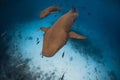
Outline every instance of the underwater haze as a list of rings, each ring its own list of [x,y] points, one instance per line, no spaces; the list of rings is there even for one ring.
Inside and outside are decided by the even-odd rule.
[[[0,3],[0,80],[120,80],[120,46],[119,48],[120,42],[120,1],[118,0],[1,0]],[[42,56],[42,51],[44,32],[40,30],[40,27],[49,27],[53,25],[61,16],[70,10],[73,6],[78,9],[79,15],[74,24],[72,25],[71,30],[79,34],[82,34],[88,37],[86,40],[69,39],[65,45],[52,57],[48,57]],[[52,5],[56,5],[62,9],[60,12],[53,13],[42,19],[40,19],[40,12],[44,9]]]

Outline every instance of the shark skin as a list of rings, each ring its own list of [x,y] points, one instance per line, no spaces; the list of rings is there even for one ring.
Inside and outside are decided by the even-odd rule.
[[[47,8],[40,12],[40,18],[44,18],[50,14],[54,12],[60,11],[62,9],[56,6],[51,6]]]
[[[78,17],[78,13],[77,9],[76,12],[73,12],[73,9],[70,10],[65,14],[58,19],[54,24],[52,27],[48,28],[45,28],[41,27],[43,28],[39,28],[45,32],[44,38],[42,51],[42,55],[46,57],[51,57],[55,55],[59,49],[60,49],[65,45],[69,38],[82,39],[86,39],[86,36],[83,36],[76,33],[72,31],[70,31],[70,29],[72,26],[74,22],[74,20]]]

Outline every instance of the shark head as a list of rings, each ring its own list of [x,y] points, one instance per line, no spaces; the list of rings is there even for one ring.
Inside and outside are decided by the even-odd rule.
[[[74,19],[78,17],[78,10],[74,7],[72,5],[72,7],[69,11],[70,14],[72,14]]]
[[[77,12],[77,10],[73,5],[71,9],[73,13]]]

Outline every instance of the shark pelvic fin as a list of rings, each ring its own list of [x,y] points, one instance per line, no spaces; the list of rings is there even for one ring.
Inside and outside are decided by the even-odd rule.
[[[82,39],[86,39],[88,37],[84,36],[83,36],[71,31],[70,33],[69,31],[69,38]]]
[[[42,31],[47,32],[49,29],[50,28],[40,28]]]

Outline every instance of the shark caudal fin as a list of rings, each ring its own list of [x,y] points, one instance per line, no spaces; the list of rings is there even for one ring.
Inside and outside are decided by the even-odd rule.
[[[45,28],[42,27],[39,29],[43,31],[46,32],[51,28]]]
[[[82,39],[86,39],[88,37],[84,36],[83,36],[71,31],[70,33],[69,31],[69,38]]]

